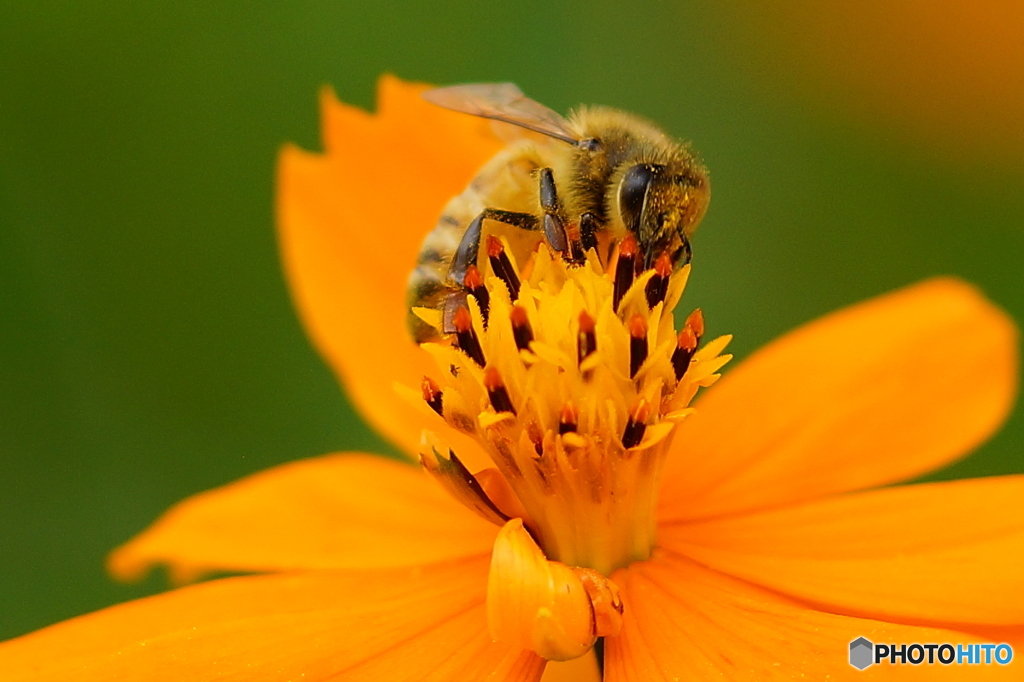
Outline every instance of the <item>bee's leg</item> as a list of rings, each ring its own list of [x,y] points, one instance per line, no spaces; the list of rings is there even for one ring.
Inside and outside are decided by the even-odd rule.
[[[673,262],[675,263],[677,268],[681,267],[690,263],[692,259],[692,250],[690,241],[686,234],[681,234],[682,244],[675,254],[673,254]]]
[[[506,211],[497,209],[485,208],[468,226],[452,259],[449,271],[449,276],[453,284],[463,286],[468,267],[478,262],[478,256],[484,220],[492,220],[520,228],[525,230],[536,231],[539,227],[537,217],[531,214]]]
[[[582,261],[584,250],[577,239],[570,240],[566,230],[565,223],[561,215],[561,208],[551,168],[541,168],[538,173],[539,179],[540,204],[544,213],[543,220],[543,227],[546,239],[552,248],[562,254],[563,258],[575,262]]]
[[[597,233],[600,226],[597,218],[593,213],[587,212],[581,215],[580,219],[581,247],[585,251],[598,247]]]
[[[458,331],[454,322],[455,314],[459,308],[467,306],[467,292],[463,289],[458,289],[449,293],[444,300],[442,310],[442,331],[447,334],[453,334]]]

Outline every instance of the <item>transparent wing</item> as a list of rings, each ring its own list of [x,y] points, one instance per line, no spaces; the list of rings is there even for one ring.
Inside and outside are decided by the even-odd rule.
[[[426,101],[444,108],[472,115],[501,121],[525,128],[575,145],[579,141],[566,120],[556,112],[525,96],[517,86],[511,83],[481,83],[451,86],[429,90],[422,95]]]

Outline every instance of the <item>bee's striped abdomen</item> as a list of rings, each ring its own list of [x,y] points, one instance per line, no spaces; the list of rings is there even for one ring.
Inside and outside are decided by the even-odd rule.
[[[450,298],[462,293],[461,282],[453,282],[449,276],[451,261],[471,221],[486,208],[498,208],[515,211],[535,211],[535,181],[531,174],[537,166],[533,144],[519,143],[506,148],[484,166],[463,192],[449,201],[434,227],[426,236],[421,247],[416,268],[411,272],[407,286],[407,303],[410,308],[418,307],[443,310]],[[439,339],[438,331],[423,321],[410,310],[408,320],[409,331],[418,344]]]
[[[460,207],[464,195],[460,195],[451,201],[431,232],[425,237],[419,256],[416,268],[411,272],[407,285],[408,323],[409,330],[417,344],[437,340],[439,333],[410,310],[415,307],[440,309],[447,298],[459,291],[457,284],[449,280],[448,273],[452,256],[455,252],[471,217],[463,222],[460,217],[463,212]]]

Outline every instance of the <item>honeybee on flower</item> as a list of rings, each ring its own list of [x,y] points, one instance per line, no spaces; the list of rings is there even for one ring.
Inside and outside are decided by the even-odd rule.
[[[649,556],[655,545],[655,511],[662,467],[675,427],[692,412],[688,405],[699,389],[711,385],[730,356],[722,354],[729,336],[700,346],[704,332],[703,314],[696,309],[677,332],[673,315],[689,275],[689,236],[708,204],[707,171],[683,147],[632,115],[605,109],[586,110],[567,121],[505,84],[461,86],[425,92],[427,101],[541,132],[543,139],[518,141],[500,151],[450,203],[426,240],[409,284],[412,312],[421,323],[413,334],[440,369],[423,377],[420,400],[454,431],[470,436],[494,465],[472,473],[447,443],[441,423],[426,432],[419,456],[423,465],[457,499],[489,521],[505,527],[496,545],[489,586],[489,626],[495,638],[535,650],[551,661],[584,655],[599,637],[619,633],[622,606],[610,573]],[[441,306],[417,306],[426,290]],[[539,212],[506,210],[508,206],[539,207]],[[485,220],[503,229],[485,234]],[[439,284],[445,267],[448,285]]]
[[[633,114],[606,107],[583,107],[566,117],[527,97],[512,83],[460,85],[426,91],[423,99],[445,108],[510,124],[516,128],[504,131],[510,139],[507,145],[481,168],[466,189],[451,200],[423,242],[416,267],[407,283],[410,308],[436,308],[443,312],[442,332],[455,332],[453,316],[468,290],[479,286],[493,256],[479,257],[487,236],[501,236],[510,244],[514,257],[522,261],[543,241],[568,261],[581,264],[592,248],[603,265],[608,263],[617,244],[629,234],[639,254],[637,269],[652,269],[660,257],[666,259],[668,269],[676,270],[690,261],[690,238],[705,214],[711,192],[708,171],[686,145],[672,139],[653,124]],[[409,317],[410,329],[417,342],[437,339],[437,330],[414,313]]]

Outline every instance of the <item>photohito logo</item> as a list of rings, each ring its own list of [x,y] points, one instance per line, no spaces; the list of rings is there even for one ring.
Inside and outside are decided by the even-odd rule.
[[[905,665],[935,664],[948,665],[1007,665],[1013,660],[1013,648],[1008,644],[1003,643],[959,644],[943,643],[875,644],[864,637],[859,637],[849,643],[849,664],[859,670],[863,670],[874,664]]]

